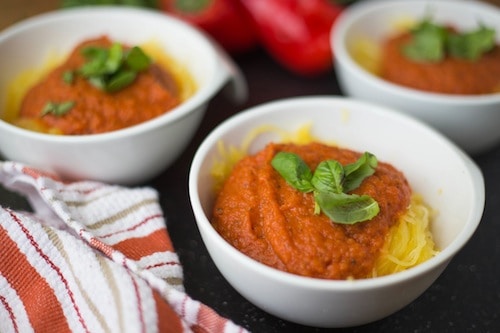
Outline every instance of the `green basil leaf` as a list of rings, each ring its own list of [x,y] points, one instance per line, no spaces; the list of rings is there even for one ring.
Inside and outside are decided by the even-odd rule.
[[[343,184],[343,192],[349,192],[359,187],[363,180],[373,174],[378,164],[377,158],[372,154],[366,151],[357,161],[351,164],[344,166],[345,174],[345,178]]]
[[[74,71],[68,70],[66,71],[64,71],[62,75],[62,78],[65,83],[70,85],[74,82],[75,76],[75,75]]]
[[[428,19],[425,19],[411,31],[412,35],[412,41],[403,47],[403,53],[409,58],[416,61],[422,61],[437,62],[442,60],[445,56],[445,48],[444,44],[447,37],[447,32],[444,27],[434,24]]]
[[[318,192],[314,192],[316,202],[317,202],[322,212],[330,218],[334,222],[344,224],[354,224],[360,222],[369,220],[376,216],[379,212],[379,205],[374,199],[366,195],[358,196],[359,195],[340,193],[337,194],[333,193]]]
[[[313,190],[311,182],[312,177],[312,173],[310,169],[304,161],[297,155],[292,153],[284,152],[278,152],[274,157],[271,162],[272,165],[277,172],[292,186],[298,190],[302,192],[309,192]]]
[[[411,59],[417,61],[421,61],[438,62],[442,60],[445,56],[445,50],[444,46],[443,41],[440,36],[435,34],[431,32],[426,31],[414,36],[412,42],[404,46],[403,51],[406,56]]]
[[[87,62],[80,67],[79,72],[83,77],[89,77],[103,75],[107,73],[106,64],[108,57],[109,51],[105,48],[89,46],[82,49],[82,53],[87,60]]]
[[[130,69],[137,71],[141,71],[147,69],[150,65],[152,61],[151,60],[143,51],[141,48],[137,47],[133,47],[128,53],[126,59],[126,63]]]
[[[87,79],[90,84],[100,90],[105,90],[107,85],[105,80],[104,77],[100,76],[91,76],[87,78]]]
[[[135,79],[137,75],[138,74],[134,71],[126,70],[128,71],[123,71],[119,72],[112,76],[108,82],[107,83],[105,90],[109,92],[116,92],[124,88],[132,83]]]
[[[118,43],[113,43],[108,52],[107,58],[104,64],[106,73],[110,74],[114,73],[119,70],[120,67],[122,63],[124,55],[122,46]]]
[[[311,182],[315,190],[322,192],[326,192],[341,193],[343,192],[344,168],[338,161],[330,160],[326,160],[328,161],[323,161],[319,164],[314,172]]]
[[[72,109],[76,102],[72,101],[66,101],[64,102],[59,103],[53,102],[48,102],[44,107],[42,110],[41,115],[42,117],[49,114],[52,114],[56,116],[61,116],[67,113]]]
[[[495,45],[495,30],[482,26],[478,29],[464,34],[450,34],[447,45],[449,53],[454,57],[472,60],[480,59],[481,55],[491,50]]]

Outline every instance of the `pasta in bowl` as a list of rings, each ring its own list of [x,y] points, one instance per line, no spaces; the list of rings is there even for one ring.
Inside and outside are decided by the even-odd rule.
[[[472,235],[480,220],[484,204],[484,185],[481,173],[475,164],[451,142],[425,125],[389,109],[348,99],[329,97],[305,97],[273,102],[259,106],[237,115],[218,126],[204,141],[195,155],[190,173],[189,184],[190,197],[199,230],[213,260],[226,279],[244,296],[259,307],[279,317],[302,324],[323,327],[339,327],[359,325],[383,318],[407,305],[427,289]],[[219,193],[224,192],[229,180],[237,169],[236,178],[242,178],[248,172],[237,163],[232,166],[227,163],[227,155],[236,155],[231,159],[263,164],[268,173],[278,171],[269,163],[278,151],[297,153],[315,176],[316,171],[324,160],[335,160],[336,155],[331,153],[331,148],[341,153],[336,157],[347,174],[363,164],[357,161],[368,152],[377,159],[375,173],[365,178],[356,189],[347,192],[348,196],[353,194],[373,196],[379,205],[379,214],[387,214],[388,205],[370,189],[374,183],[369,177],[383,178],[385,171],[401,176],[401,183],[394,184],[394,189],[402,189],[406,179],[414,194],[419,194],[423,201],[412,201],[420,197],[404,194],[405,202],[402,206],[406,213],[410,202],[427,212],[431,212],[429,230],[432,235],[431,252],[425,259],[409,268],[391,269],[374,277],[373,266],[368,265],[364,273],[302,274],[302,268],[315,271],[317,261],[326,261],[325,267],[334,267],[333,262],[340,263],[333,271],[341,272],[344,266],[365,267],[364,263],[348,245],[342,253],[348,253],[345,262],[332,257],[325,259],[319,253],[327,251],[315,246],[307,247],[320,234],[330,250],[340,243],[338,234],[326,230],[330,228],[343,230],[344,234],[356,235],[353,229],[367,228],[377,217],[349,225],[338,225],[337,217],[329,218],[329,199],[321,201],[323,194],[312,179],[314,190],[295,193],[287,181],[275,173],[269,183],[293,194],[290,201],[276,192],[261,192],[266,185],[265,176],[258,175],[239,185],[239,199],[221,204]],[[272,210],[264,214],[258,212],[263,208],[276,205],[270,198],[278,196],[279,203],[291,210],[292,216],[307,215],[310,223],[323,225],[325,229],[312,232],[302,229],[306,241],[287,242],[288,234],[281,231],[297,232],[295,226],[299,222],[284,218],[282,213]],[[327,143],[327,158],[322,155],[313,163],[309,155],[321,148],[309,146],[308,139],[298,143],[287,143],[280,131],[295,139],[305,123],[311,125],[306,134]],[[258,208],[247,206],[245,202],[254,200],[248,189],[250,183],[257,183],[259,201]],[[234,225],[221,233],[220,215],[228,214]],[[280,252],[274,257],[265,251],[266,247],[276,249],[298,247],[297,251]],[[299,211],[288,204],[303,199],[307,207]],[[357,246],[363,243],[362,238],[373,239],[374,234],[353,236]],[[256,215],[261,215],[265,221],[261,224],[248,225],[247,220],[253,220]],[[319,215],[315,208],[316,191],[319,193]],[[262,248],[253,248],[247,244],[263,242]],[[265,262],[253,255],[260,252],[264,253]],[[262,126],[280,129],[260,131]],[[249,242],[243,235],[254,232]],[[380,253],[388,249],[383,246],[375,252]],[[400,199],[389,199],[390,206]],[[235,214],[231,209],[242,212],[241,216]],[[248,133],[261,131],[255,137]],[[300,269],[291,264],[297,262]],[[300,257],[306,258],[301,265]],[[426,220],[429,216],[416,219]],[[463,181],[459,186],[458,177]]]

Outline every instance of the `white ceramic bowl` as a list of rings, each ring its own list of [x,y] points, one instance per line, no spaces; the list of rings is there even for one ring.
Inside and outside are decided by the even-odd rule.
[[[478,1],[448,0],[374,0],[372,1],[362,1],[349,7],[340,17],[332,29],[331,42],[334,54],[335,71],[342,91],[347,95],[365,100],[384,104],[422,119],[444,133],[468,152],[474,154],[483,152],[495,146],[500,140],[500,131],[498,127],[500,120],[500,93],[480,96],[461,96],[426,92],[397,85],[384,80],[370,73],[359,65],[351,56],[351,50],[360,38],[377,44],[395,30],[396,22],[406,19],[420,20],[430,13],[436,22],[452,24],[459,29],[468,30],[476,28],[479,22],[496,30],[497,43],[500,43],[500,8]]]
[[[170,56],[186,67],[198,86],[196,93],[176,108],[157,118],[129,128],[103,134],[71,136],[42,134],[19,128],[0,120],[0,151],[4,158],[24,163],[57,173],[62,177],[70,179],[91,179],[113,183],[134,184],[150,179],[165,170],[181,154],[192,138],[205,112],[208,102],[224,85],[231,81],[235,98],[245,98],[246,88],[245,83],[238,70],[225,53],[202,33],[179,20],[158,12],[127,7],[90,7],[84,8],[63,10],[37,16],[18,23],[0,33],[0,114],[4,109],[7,92],[6,88],[19,73],[27,69],[42,67],[49,54],[65,55],[84,39],[99,37],[104,34],[115,40],[131,45],[154,41]]]
[[[234,288],[255,305],[276,316],[301,324],[322,327],[341,327],[365,324],[388,316],[410,303],[426,290],[440,274],[458,251],[465,245],[476,229],[482,216],[485,197],[484,181],[481,172],[471,159],[446,138],[423,123],[391,109],[341,97],[301,97],[273,102],[252,108],[236,115],[223,122],[209,134],[200,146],[194,157],[189,176],[189,195],[199,231],[211,257],[222,274]],[[263,125],[274,125],[292,132],[307,123],[312,123],[312,134],[320,139],[359,151],[371,151],[381,161],[389,162],[404,172],[414,191],[421,194],[428,204],[439,212],[432,224],[432,231],[435,241],[441,252],[431,259],[415,267],[399,273],[383,277],[351,281],[324,280],[293,275],[266,266],[246,256],[227,243],[215,230],[210,223],[211,211],[215,199],[214,180],[210,173],[215,158],[220,158],[218,146],[219,141],[239,148],[249,131]],[[257,139],[250,149],[250,153],[261,150],[267,142],[278,139],[271,134],[265,134]]]

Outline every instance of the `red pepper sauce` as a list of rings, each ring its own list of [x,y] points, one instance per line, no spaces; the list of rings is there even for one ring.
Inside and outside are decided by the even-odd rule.
[[[366,278],[370,276],[390,229],[406,211],[410,203],[411,189],[403,174],[388,164],[379,162],[375,173],[364,180],[361,186],[351,193],[371,195],[378,203],[381,211],[372,220],[351,225],[334,224],[325,214],[314,214],[314,199],[312,194],[299,192],[290,186],[271,166],[271,160],[278,151],[285,151],[298,154],[313,171],[322,160],[333,159],[344,165],[358,160],[360,154],[350,150],[333,147],[318,143],[311,143],[306,145],[282,144],[270,144],[263,150],[255,155],[246,157],[237,164],[221,189],[214,206],[212,222],[215,229],[230,243],[240,251],[258,261],[280,270],[303,276],[328,279]]]
[[[81,51],[84,47],[91,46],[109,47],[113,42],[106,37],[102,37],[94,40],[85,41],[76,47],[65,62],[51,72],[43,79],[29,90],[22,101],[19,115],[20,119],[31,119],[47,130],[56,129],[62,134],[73,135],[94,134],[112,131],[135,125],[163,114],[180,103],[176,85],[172,77],[164,70],[157,65],[153,64],[145,71],[138,74],[133,84],[115,93],[111,93],[100,90],[93,86],[85,79],[79,76],[70,84],[63,81],[63,72],[78,70],[86,61]],[[48,102],[60,103],[74,100],[74,106],[69,112],[61,116],[49,114],[42,116],[42,111]]]
[[[439,93],[469,95],[488,94],[500,92],[500,46],[496,46],[477,60],[470,60],[447,57],[443,60],[435,63],[427,62],[417,62],[406,57],[401,50],[403,46],[410,41],[412,35],[406,33],[390,38],[384,43],[382,51],[381,76],[388,81],[415,89]]]

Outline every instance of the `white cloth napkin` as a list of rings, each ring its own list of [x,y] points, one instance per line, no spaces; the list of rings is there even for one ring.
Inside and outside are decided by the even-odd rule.
[[[33,213],[15,211],[7,207],[0,207],[0,332],[220,332],[247,332],[231,321],[218,315],[213,309],[189,297],[184,291],[182,280],[182,268],[167,231],[164,216],[158,202],[158,193],[152,188],[129,188],[88,181],[65,183],[56,177],[15,162],[0,162],[0,184],[27,197],[33,209]]]

